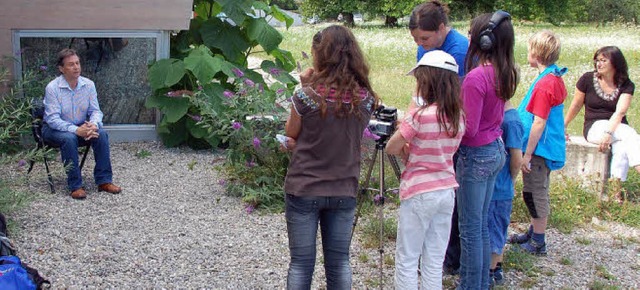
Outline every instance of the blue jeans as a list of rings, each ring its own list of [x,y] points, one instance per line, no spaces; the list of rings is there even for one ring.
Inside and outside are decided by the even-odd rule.
[[[352,275],[349,257],[350,241],[356,205],[356,197],[302,197],[286,194],[286,207],[285,214],[287,225],[291,261],[289,267],[287,281],[287,289],[310,289],[316,258],[316,237],[319,222],[321,228],[322,244],[326,277],[327,289],[351,289]]]
[[[51,144],[60,148],[62,160],[66,169],[68,190],[73,191],[83,186],[81,172],[79,167],[78,148],[87,144],[90,144],[94,153],[94,158],[96,162],[94,169],[94,177],[95,183],[99,185],[112,182],[112,170],[110,158],[110,154],[109,141],[107,132],[103,129],[98,129],[99,137],[87,141],[73,133],[60,131],[51,128],[45,124],[42,131],[43,138],[46,143]]]
[[[489,289],[489,271],[491,254],[488,229],[488,211],[497,175],[505,162],[506,156],[504,145],[500,138],[486,145],[475,147],[461,145],[458,151],[458,158],[456,166],[456,178],[459,185],[456,198],[458,207],[460,237],[461,243],[460,275],[461,279],[458,289]]]

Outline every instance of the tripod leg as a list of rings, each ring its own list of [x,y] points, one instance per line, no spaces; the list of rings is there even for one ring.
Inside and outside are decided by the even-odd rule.
[[[398,180],[400,180],[401,176],[401,171],[396,157],[392,155],[388,154],[387,155],[392,168]]]
[[[371,177],[372,172],[375,164],[376,158],[378,154],[378,150],[375,150],[368,168],[366,177],[365,182],[356,192],[357,196],[356,198],[357,206],[356,213],[354,219],[351,235],[350,241],[352,241],[353,236],[361,211],[362,203],[362,198],[365,196],[368,189]]]
[[[379,196],[379,202],[378,206],[379,208],[378,213],[380,225],[379,234],[379,247],[380,259],[379,263],[380,285],[380,289],[383,289],[383,275],[384,245],[384,211],[383,213],[384,203],[385,184],[384,179],[385,178],[384,171],[384,157],[381,153],[379,160]]]

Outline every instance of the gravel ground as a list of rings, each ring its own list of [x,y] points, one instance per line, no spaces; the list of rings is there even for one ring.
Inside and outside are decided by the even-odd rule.
[[[222,158],[220,152],[167,149],[155,142],[141,143],[121,143],[112,145],[112,159],[115,183],[123,187],[121,195],[98,193],[92,177],[93,160],[90,156],[83,171],[89,197],[82,201],[72,200],[65,189],[65,178],[59,162],[52,165],[57,194],[50,194],[42,164],[37,164],[26,188],[38,197],[27,209],[9,216],[17,222],[19,229],[12,237],[22,259],[36,268],[51,281],[55,289],[281,289],[285,287],[288,258],[286,227],[283,214],[247,214],[239,198],[226,196],[219,184],[220,174],[213,168]],[[508,283],[505,288],[516,289],[528,286],[547,289],[587,289],[596,280],[625,289],[640,289],[640,230],[622,225],[595,221],[567,236],[551,229],[549,236],[549,256],[535,259],[540,270],[528,274],[507,272]],[[355,289],[379,288],[380,276],[378,264],[380,257],[378,248],[366,249],[361,246],[360,230],[370,217],[365,215],[360,221],[352,247],[353,283]],[[394,243],[386,241],[384,250],[387,257],[383,270],[383,288],[392,289]],[[318,256],[313,289],[324,289],[322,259]],[[444,283],[449,289],[456,277],[447,276]],[[609,280],[597,270],[601,267],[610,273]],[[386,208],[386,216],[397,214],[393,208]],[[18,174],[14,171],[4,168],[5,174]]]

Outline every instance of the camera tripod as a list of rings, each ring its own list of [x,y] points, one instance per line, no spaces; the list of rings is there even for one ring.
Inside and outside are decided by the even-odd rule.
[[[351,236],[351,241],[361,212],[363,198],[367,195],[367,191],[376,192],[375,198],[375,202],[378,207],[378,215],[380,223],[379,236],[379,248],[380,258],[379,262],[380,284],[380,289],[382,289],[383,283],[383,262],[384,254],[383,241],[384,221],[383,208],[385,199],[384,194],[394,189],[386,189],[385,184],[385,155],[386,155],[397,178],[399,181],[401,172],[399,164],[394,156],[384,153],[384,150],[389,136],[380,136],[381,138],[376,140],[375,149],[371,161],[369,162],[365,181],[358,191],[357,202],[357,208],[353,224]],[[379,184],[378,188],[369,188],[372,174],[376,161],[379,165]]]

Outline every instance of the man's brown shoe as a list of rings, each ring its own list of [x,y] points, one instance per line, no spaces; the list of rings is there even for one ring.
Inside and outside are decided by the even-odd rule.
[[[104,183],[106,184],[101,184],[98,186],[98,190],[101,191],[110,192],[108,193],[116,194],[120,193],[122,190],[121,188],[117,186],[112,183]]]
[[[74,199],[85,199],[87,195],[86,194],[85,190],[83,188],[79,188],[71,192],[71,197]]]

